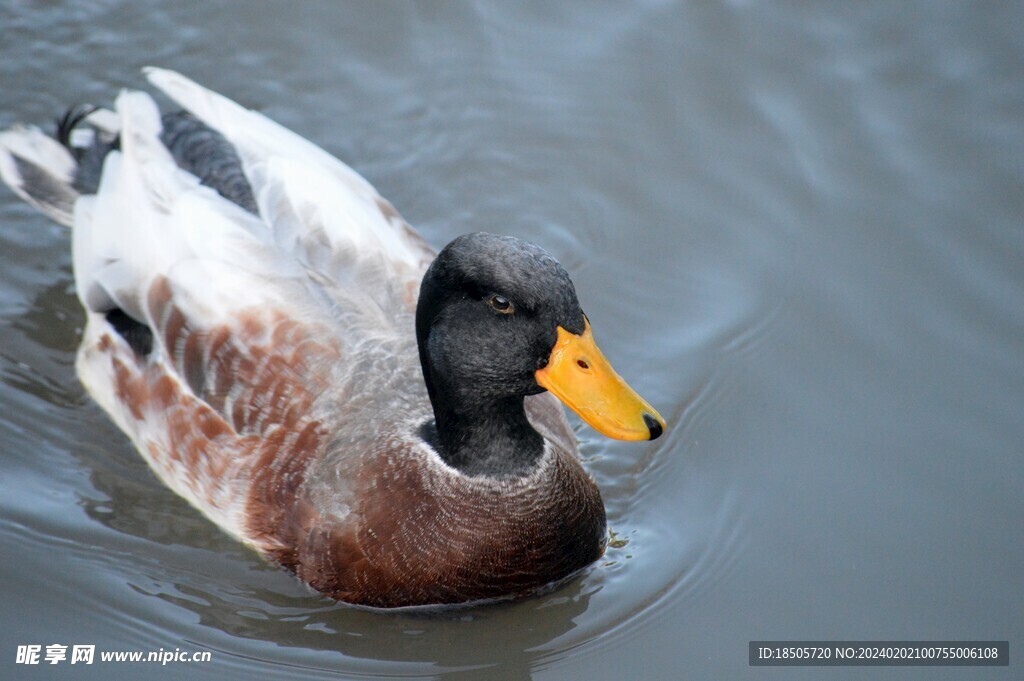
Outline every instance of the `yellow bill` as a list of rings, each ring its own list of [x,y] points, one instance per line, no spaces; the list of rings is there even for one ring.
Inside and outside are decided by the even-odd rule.
[[[583,334],[576,335],[558,326],[558,337],[546,367],[535,372],[538,384],[553,393],[592,427],[608,437],[623,440],[645,440],[654,439],[661,435],[666,425],[659,413],[632,390],[614,370],[595,343],[587,319]]]

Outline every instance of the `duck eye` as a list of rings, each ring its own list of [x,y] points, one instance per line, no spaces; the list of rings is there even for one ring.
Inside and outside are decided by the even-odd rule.
[[[489,297],[487,302],[491,308],[500,313],[505,314],[511,314],[514,312],[514,308],[510,301],[502,295],[494,294]]]

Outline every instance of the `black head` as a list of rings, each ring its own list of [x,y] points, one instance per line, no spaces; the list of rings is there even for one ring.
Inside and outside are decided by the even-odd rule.
[[[560,326],[574,333],[583,333],[585,319],[568,273],[557,261],[538,246],[514,237],[477,233],[459,236],[441,251],[422,280],[416,317],[417,337],[425,379],[436,409],[436,392],[442,382],[449,398],[460,398],[464,392],[479,400],[528,395],[544,391],[537,383],[533,373],[546,365]]]

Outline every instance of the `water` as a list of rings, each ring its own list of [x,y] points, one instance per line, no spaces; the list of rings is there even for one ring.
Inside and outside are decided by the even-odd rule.
[[[865,678],[862,669],[757,669],[746,666],[749,639],[1009,639],[1013,660],[1024,650],[1024,457],[1024,40],[1024,10],[1016,3],[822,3],[782,6],[755,3],[417,4],[107,2],[10,3],[0,10],[0,125],[51,120],[74,100],[106,104],[120,86],[142,87],[138,68],[148,63],[174,68],[298,131],[354,165],[435,245],[477,229],[515,234],[543,244],[569,268],[600,344],[622,374],[670,420],[670,432],[649,445],[613,443],[579,426],[583,456],[603,490],[611,527],[623,542],[590,571],[551,593],[515,604],[427,614],[375,614],[327,602],[229,539],[156,481],[126,441],[79,387],[72,367],[82,319],[72,287],[68,236],[5,191],[0,196],[0,569],[5,604],[0,619],[0,676],[65,675],[76,678],[396,678],[492,679]],[[210,664],[57,666],[42,672],[14,664],[17,644],[95,644],[98,650],[211,650]],[[1000,670],[872,668],[870,678],[1017,678],[1017,664]]]

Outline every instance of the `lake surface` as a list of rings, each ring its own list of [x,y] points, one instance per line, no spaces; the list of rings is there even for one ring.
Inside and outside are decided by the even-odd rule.
[[[176,3],[108,0],[88,3],[6,3],[0,10],[0,125],[50,122],[74,101],[107,105],[121,87],[144,87],[138,69],[148,63],[173,68],[283,123],[345,160],[370,180],[435,247],[468,230],[510,233],[542,244],[570,270],[599,342],[616,367],[670,422],[667,434],[651,444],[612,443],[575,420],[587,468],[601,486],[616,543],[598,565],[550,593],[523,602],[434,613],[373,613],[326,601],[230,539],[162,485],[77,382],[72,364],[83,320],[73,289],[68,234],[0,189],[0,678],[415,679],[1019,679],[1024,632],[1024,4],[939,2],[871,3]],[[762,639],[1010,640],[1010,668],[749,668],[747,642]],[[18,644],[95,644],[97,651],[210,650],[209,663],[55,665],[44,670],[14,663]]]

